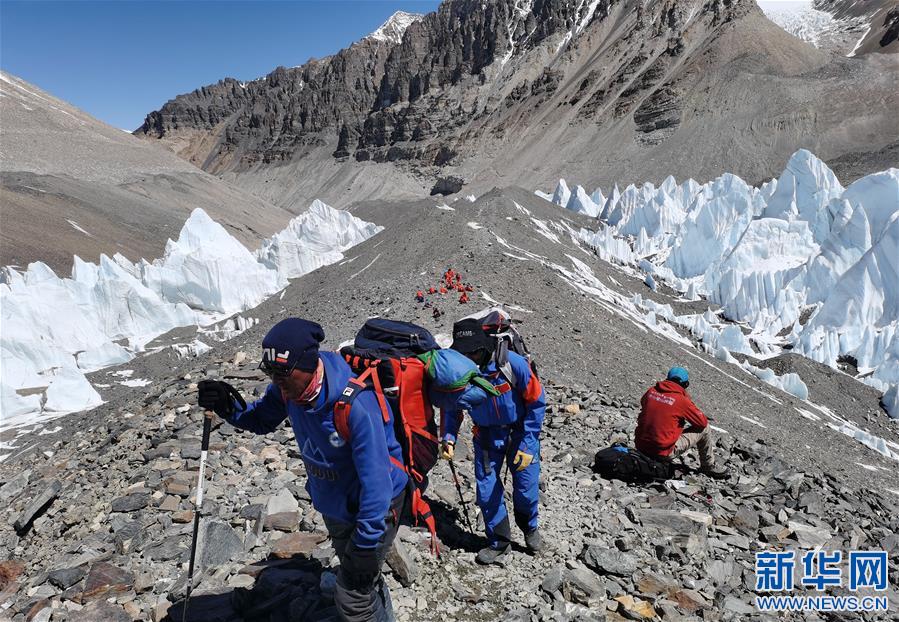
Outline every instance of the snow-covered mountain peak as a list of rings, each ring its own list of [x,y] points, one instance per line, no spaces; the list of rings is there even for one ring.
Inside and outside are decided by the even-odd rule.
[[[397,44],[401,42],[403,34],[409,25],[423,18],[422,14],[409,13],[402,11],[397,11],[383,24],[376,30],[366,37],[372,39],[384,42]]]

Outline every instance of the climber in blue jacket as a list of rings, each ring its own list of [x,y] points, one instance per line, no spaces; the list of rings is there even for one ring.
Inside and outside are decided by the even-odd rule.
[[[199,406],[217,413],[234,426],[259,434],[271,433],[288,418],[306,467],[307,479],[306,488],[316,509],[322,514],[340,563],[334,601],[343,619],[354,622],[371,621],[380,622],[394,619],[389,593],[379,571],[395,537],[405,500],[408,477],[402,467],[402,452],[393,430],[392,413],[383,414],[372,391],[361,392],[344,415],[335,418],[335,405],[353,374],[339,353],[319,352],[319,344],[324,338],[323,328],[314,322],[290,317],[276,324],[264,338],[261,368],[272,380],[262,398],[241,409],[233,397],[237,389],[222,381],[204,380],[198,384]]]
[[[466,355],[479,366],[481,373],[500,393],[475,406],[469,411],[473,424],[474,457],[478,504],[484,518],[489,546],[478,553],[476,560],[482,564],[503,563],[511,548],[511,531],[505,502],[501,473],[504,461],[508,463],[513,479],[513,505],[515,522],[523,532],[528,549],[535,553],[544,547],[538,528],[538,511],[540,460],[540,435],[545,413],[545,394],[540,382],[527,360],[513,351],[508,352],[508,360],[498,364],[494,355],[496,340],[485,333],[478,319],[464,319],[454,324],[452,348]],[[451,459],[462,419],[460,411],[443,411],[442,458]]]

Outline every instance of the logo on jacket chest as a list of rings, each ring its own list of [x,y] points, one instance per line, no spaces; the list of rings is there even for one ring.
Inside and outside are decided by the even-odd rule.
[[[301,453],[306,467],[307,474],[312,477],[319,479],[333,482],[338,480],[340,476],[338,471],[333,464],[327,461],[320,449],[307,439],[303,446]]]

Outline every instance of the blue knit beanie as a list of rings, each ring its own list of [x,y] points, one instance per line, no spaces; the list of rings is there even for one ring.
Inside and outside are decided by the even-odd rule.
[[[325,336],[323,329],[318,323],[299,318],[287,318],[273,326],[263,340],[262,345],[263,350],[262,357],[263,363],[270,363],[290,369],[294,368],[309,372],[315,371],[318,365],[319,343],[324,340]]]

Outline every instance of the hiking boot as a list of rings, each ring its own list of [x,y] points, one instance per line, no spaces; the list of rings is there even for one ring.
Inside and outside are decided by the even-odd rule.
[[[538,528],[524,534],[525,543],[529,551],[533,553],[540,552],[544,547],[544,543]]]
[[[729,475],[729,472],[727,468],[722,466],[705,466],[701,467],[700,472],[716,480],[720,480],[727,479]]]
[[[480,550],[476,557],[476,561],[480,564],[486,565],[495,564],[504,565],[511,552],[511,544],[506,544],[505,547],[497,549],[490,547],[485,548]]]

